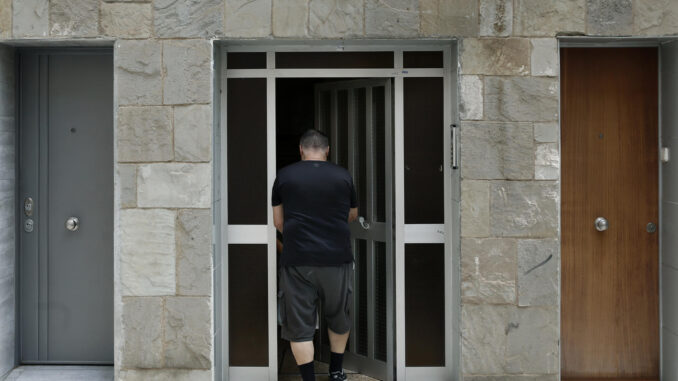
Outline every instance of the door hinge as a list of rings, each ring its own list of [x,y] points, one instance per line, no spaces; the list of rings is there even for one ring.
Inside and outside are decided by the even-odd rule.
[[[670,158],[670,151],[669,147],[662,147],[661,150],[661,156],[660,158],[662,163],[666,163],[669,162]]]
[[[458,160],[458,128],[457,124],[451,124],[450,128],[451,132],[451,165],[452,169],[458,169],[459,165]]]

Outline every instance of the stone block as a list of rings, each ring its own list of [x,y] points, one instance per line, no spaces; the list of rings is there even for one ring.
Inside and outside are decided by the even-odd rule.
[[[271,20],[272,0],[225,0],[225,19],[224,32],[225,36],[234,37],[268,37],[271,33]]]
[[[559,138],[559,127],[557,122],[548,122],[544,123],[534,123],[534,136],[536,141],[541,143],[554,142],[558,142]]]
[[[609,35],[613,36],[626,35],[630,35],[633,30],[633,9],[631,0],[587,0],[587,35]]]
[[[580,34],[585,33],[586,25],[585,19],[586,11],[586,7],[585,0],[515,0],[514,15],[514,35],[519,36],[544,36],[553,37],[560,33],[575,34]]]
[[[492,181],[490,191],[490,227],[492,236],[511,237],[556,237],[558,233],[558,209],[560,200],[557,182],[547,181]]]
[[[176,263],[175,230],[176,212],[172,210],[158,209],[124,209],[120,211],[119,240],[121,244],[120,255],[120,276],[122,296],[141,296],[174,295],[176,290],[175,263]]]
[[[488,237],[490,232],[489,225],[489,182],[485,181],[463,180],[461,186],[461,233],[462,237]]]
[[[517,253],[515,240],[498,238],[479,239],[473,238],[463,238],[461,245],[461,268],[462,276],[461,291],[462,303],[479,304],[512,304],[516,302],[516,287]]]
[[[557,79],[553,78],[533,77],[485,77],[484,88],[484,106],[485,118],[489,120],[525,121],[533,122],[554,121],[558,119],[558,100],[559,92]]]
[[[168,161],[173,159],[172,142],[171,108],[166,106],[131,106],[118,108],[118,145],[118,162]]]
[[[421,18],[421,35],[428,37],[438,36],[461,37],[477,37],[479,34],[479,24],[478,5],[477,0],[420,0]]]
[[[212,221],[209,209],[185,209],[178,212],[176,236],[177,264],[177,294],[182,295],[190,295],[207,296],[211,294],[212,288]]]
[[[12,34],[12,0],[0,0],[0,39],[7,39],[11,38]]]
[[[200,370],[178,369],[160,369],[152,370],[130,369],[122,369],[120,372],[120,380],[123,381],[212,381],[213,378],[211,370]]]
[[[156,35],[161,38],[180,37],[202,37],[207,38],[223,34],[223,4],[221,0],[202,0],[198,1],[194,0],[185,1],[169,0],[155,0],[153,3],[154,25]]]
[[[15,160],[16,156],[16,147],[15,143],[16,139],[16,134],[15,130],[5,131],[0,130],[0,180],[14,180],[16,176]]]
[[[559,180],[560,171],[559,173],[560,166],[560,156],[558,150],[558,143],[545,143],[543,144],[537,144],[535,156],[535,179],[540,180]]]
[[[212,98],[212,83],[211,79],[212,63],[212,46],[210,41],[204,40],[177,40],[163,42],[163,68],[165,73],[164,82],[164,104],[210,103]]]
[[[559,250],[559,243],[557,239],[526,239],[517,241],[518,264],[517,280],[518,284],[518,306],[557,306],[559,302],[559,265],[560,261]]]
[[[463,39],[461,53],[461,70],[462,74],[505,75],[515,75],[520,76],[530,74],[530,45],[528,40],[515,38],[501,39],[471,39]]]
[[[149,38],[152,34],[152,12],[151,5],[147,3],[101,3],[101,31],[104,35],[128,38]]]
[[[514,307],[508,306],[498,306],[462,304],[461,325],[461,354],[462,370],[464,374],[502,374],[504,369],[507,337],[507,327],[513,313]]]
[[[49,0],[14,0],[12,7],[12,27],[14,38],[29,37],[44,37],[49,35]]]
[[[482,375],[464,375],[463,378],[464,381],[560,381],[560,378],[558,374],[552,374],[548,375],[494,375],[490,376]]]
[[[507,326],[507,339],[505,372],[511,374],[550,374],[559,372],[559,335],[558,310],[554,308],[517,308],[511,320]]]
[[[92,37],[97,36],[99,32],[99,0],[50,0],[50,11],[49,15],[50,21],[50,32],[51,36]]]
[[[552,38],[539,38],[530,40],[532,49],[531,52],[531,72],[533,76],[557,76],[559,71],[559,65],[558,44],[556,39]]]
[[[211,204],[211,191],[212,169],[211,163],[158,163],[156,164],[146,164],[138,166],[137,187],[137,202],[139,207],[196,208],[209,208]]]
[[[273,35],[276,37],[306,37],[308,34],[309,4],[309,0],[274,0],[272,6],[273,21],[272,22]],[[343,1],[341,4],[345,4]]]
[[[122,208],[129,208],[136,207],[136,165],[132,164],[118,164],[117,167],[120,184],[120,200]]]
[[[366,0],[365,5],[365,32],[367,36],[402,37],[413,37],[419,34],[420,21],[419,0]]]
[[[159,297],[130,297],[122,299],[122,326],[123,334],[122,367],[139,368],[163,368],[163,300]]]
[[[116,80],[118,81],[117,92],[118,105],[157,105],[162,104],[162,42],[152,40],[120,40],[116,42],[115,59]]]
[[[165,326],[164,333],[165,365],[170,368],[210,369],[211,363],[212,334],[211,327],[211,311],[209,297],[167,297],[165,305],[164,316]]]
[[[634,24],[633,30],[634,34],[663,36],[661,35],[674,35],[678,34],[678,2],[674,0],[634,0],[634,14],[633,18]]]
[[[533,125],[528,123],[482,122],[463,122],[461,132],[461,144],[462,178],[467,179],[532,179],[534,174],[534,156]]]
[[[212,156],[212,109],[210,105],[190,105],[186,106],[176,106],[174,109],[174,148],[176,161],[197,162],[201,161],[206,162],[210,161]]]
[[[462,120],[478,120],[483,119],[483,81],[479,76],[473,75],[462,75],[460,82],[460,116]]]
[[[513,0],[480,0],[480,36],[511,36],[513,28]]]
[[[309,31],[312,36],[319,37],[335,37],[339,38],[363,35],[364,17],[364,5],[362,1],[348,0],[310,0],[309,5]]]

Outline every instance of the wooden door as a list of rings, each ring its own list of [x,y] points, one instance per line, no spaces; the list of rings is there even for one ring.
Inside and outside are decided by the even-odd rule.
[[[562,293],[561,308],[562,378],[596,378],[605,377],[659,379],[658,233],[648,232],[647,223],[658,224],[658,71],[657,48],[565,48],[561,50],[562,174]],[[593,224],[597,217],[606,217],[610,228],[599,232]]]

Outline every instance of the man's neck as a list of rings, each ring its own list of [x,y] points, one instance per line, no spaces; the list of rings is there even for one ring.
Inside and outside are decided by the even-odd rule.
[[[303,156],[302,161],[325,161],[327,160],[326,157],[314,156],[310,156],[306,157],[304,157]]]

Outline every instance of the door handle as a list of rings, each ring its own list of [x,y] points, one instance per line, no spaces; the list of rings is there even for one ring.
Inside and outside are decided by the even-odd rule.
[[[609,226],[609,224],[607,220],[603,217],[597,217],[594,223],[596,230],[601,231],[601,232],[607,230]]]
[[[370,228],[370,224],[366,222],[365,218],[362,216],[361,215],[358,219],[358,221],[362,227],[363,229],[367,230]]]
[[[74,231],[78,230],[79,226],[79,219],[76,217],[71,217],[66,220],[65,225],[66,229],[70,231]]]

